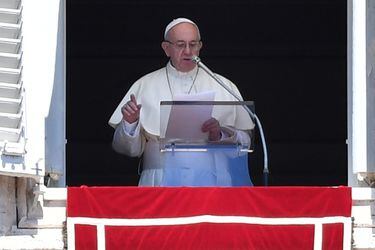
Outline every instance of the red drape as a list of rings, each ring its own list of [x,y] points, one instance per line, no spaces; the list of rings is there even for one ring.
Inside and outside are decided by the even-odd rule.
[[[237,216],[271,218],[317,218],[335,216],[351,217],[351,189],[347,187],[253,187],[223,188],[189,187],[173,188],[119,187],[68,187],[68,195],[67,214],[68,218],[78,217],[124,219],[181,218],[205,215],[224,216]],[[313,249],[314,233],[314,225],[266,225],[242,223],[220,223],[202,222],[180,225],[106,226],[105,233],[106,249]],[[75,225],[75,243],[76,249],[97,249],[97,227],[88,225]],[[343,223],[323,224],[323,249],[343,249]]]

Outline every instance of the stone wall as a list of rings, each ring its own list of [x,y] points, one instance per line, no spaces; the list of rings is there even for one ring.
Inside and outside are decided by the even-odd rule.
[[[10,234],[13,225],[16,225],[16,197],[16,178],[14,177],[4,176],[0,175],[0,236]]]

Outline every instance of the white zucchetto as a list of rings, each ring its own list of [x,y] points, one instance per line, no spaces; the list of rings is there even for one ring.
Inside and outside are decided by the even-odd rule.
[[[189,23],[193,24],[197,29],[199,34],[199,29],[197,25],[192,21],[190,19],[184,18],[178,18],[176,19],[175,19],[169,23],[166,27],[164,34],[164,39],[167,40],[167,34],[169,31],[170,30],[175,26],[181,23]]]

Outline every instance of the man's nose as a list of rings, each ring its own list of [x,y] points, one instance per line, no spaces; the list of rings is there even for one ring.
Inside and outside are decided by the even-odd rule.
[[[185,48],[184,49],[184,53],[187,54],[191,54],[192,50],[193,49],[191,49],[189,44],[186,44]]]

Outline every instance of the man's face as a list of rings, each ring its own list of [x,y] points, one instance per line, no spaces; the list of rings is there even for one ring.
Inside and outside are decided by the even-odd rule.
[[[170,59],[172,64],[178,71],[185,72],[191,71],[196,65],[191,59],[194,55],[199,56],[199,52],[201,48],[201,44],[199,34],[197,28],[193,24],[187,23],[180,23],[172,28],[168,33],[167,40],[162,43],[162,47],[166,54]]]

